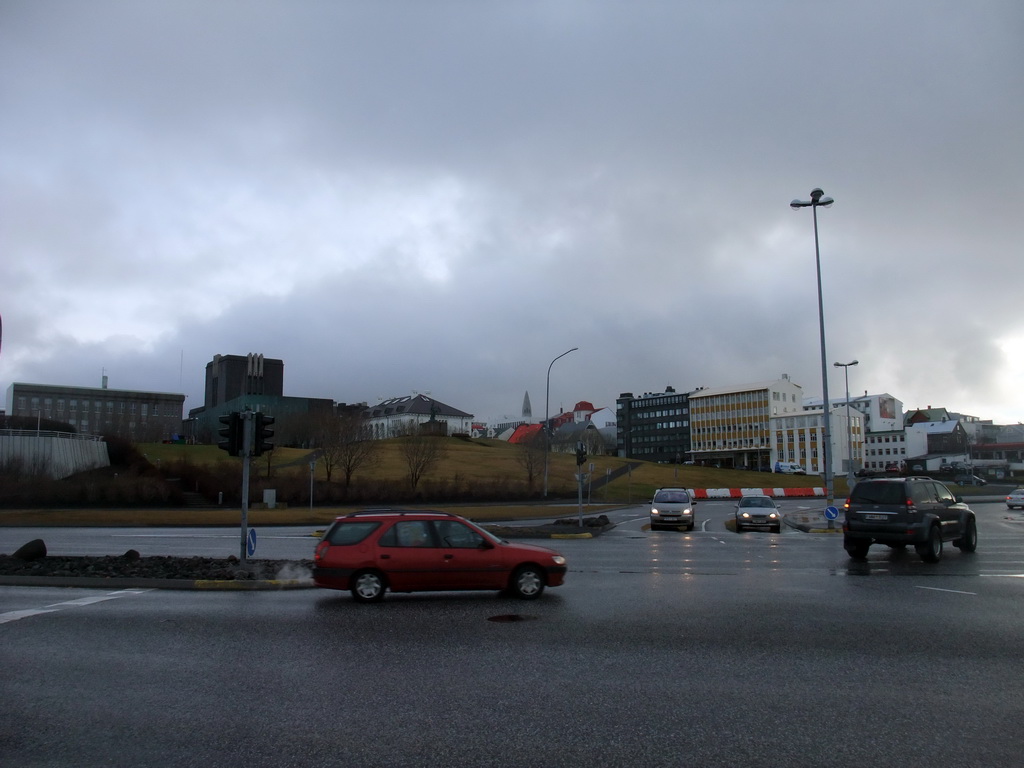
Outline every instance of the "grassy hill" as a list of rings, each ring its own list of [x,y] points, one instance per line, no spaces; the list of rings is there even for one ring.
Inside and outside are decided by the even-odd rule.
[[[604,456],[592,456],[583,467],[594,465],[592,480],[598,486],[610,474],[631,464],[633,471],[591,491],[592,502],[620,503],[648,499],[658,487],[678,485],[693,488],[756,487],[809,487],[822,484],[821,477],[761,473],[685,465],[675,466]],[[490,439],[437,438],[445,443],[445,457],[425,476],[425,481],[444,481],[460,485],[502,482],[508,485],[526,487],[526,472],[519,460],[520,449],[503,441]],[[137,449],[158,466],[182,461],[199,465],[240,464],[241,459],[229,457],[214,445],[140,444]],[[295,474],[308,479],[311,451],[291,448],[277,448],[270,455],[254,459],[253,472],[265,477],[269,463],[270,475]],[[408,472],[396,439],[382,441],[377,466],[357,473],[356,480],[402,482]],[[575,455],[552,452],[549,459],[549,495],[576,500]],[[836,494],[846,493],[845,479],[836,478]],[[318,482],[326,479],[322,465],[317,464],[315,476]],[[535,480],[535,492],[540,493],[543,481],[542,475]]]

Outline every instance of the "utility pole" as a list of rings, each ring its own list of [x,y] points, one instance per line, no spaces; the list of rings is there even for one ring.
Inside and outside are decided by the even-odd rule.
[[[240,414],[243,426],[243,432],[242,449],[240,454],[243,467],[241,509],[241,529],[240,562],[246,562],[247,556],[248,522],[250,474],[250,461],[252,453],[254,432],[253,427],[253,412],[247,409]]]

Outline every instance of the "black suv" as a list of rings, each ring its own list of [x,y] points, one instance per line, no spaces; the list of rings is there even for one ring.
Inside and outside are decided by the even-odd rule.
[[[955,497],[942,483],[926,477],[864,479],[855,485],[845,504],[844,547],[852,559],[864,560],[872,543],[881,543],[897,549],[912,543],[921,558],[927,562],[938,562],[941,558],[944,541],[950,541],[963,552],[974,552],[977,544],[976,516],[960,497]]]

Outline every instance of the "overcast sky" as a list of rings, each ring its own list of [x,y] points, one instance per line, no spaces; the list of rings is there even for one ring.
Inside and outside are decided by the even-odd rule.
[[[1,0],[0,10],[0,387],[18,382],[98,386],[186,393],[186,410],[202,405],[205,365],[216,354],[260,353],[285,362],[285,394],[357,402],[422,392],[486,421],[519,414],[527,391],[536,417],[544,415],[547,366],[572,347],[551,369],[550,413],[583,400],[614,408],[617,394],[729,386],[790,376],[809,396],[822,396],[813,216],[788,204],[820,186],[836,205],[818,212],[830,396],[846,394],[840,362],[860,361],[849,373],[852,392],[891,393],[909,409],[934,405],[1007,424],[1024,420],[1024,265],[1020,224],[1024,202],[1024,4],[1017,0],[828,3],[794,0],[690,2],[641,0],[173,1]]]

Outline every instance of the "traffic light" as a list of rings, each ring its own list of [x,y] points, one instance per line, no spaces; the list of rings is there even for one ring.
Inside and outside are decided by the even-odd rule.
[[[275,419],[262,413],[258,412],[252,415],[254,420],[253,427],[253,432],[254,438],[252,456],[259,456],[268,451],[272,451],[274,447],[273,443],[267,441],[274,436],[274,430],[269,428],[274,423]]]
[[[586,448],[583,442],[578,442],[576,450],[576,462],[578,466],[582,466],[585,462],[587,457]]]
[[[241,452],[243,439],[243,422],[238,412],[233,412],[219,417],[220,423],[226,426],[219,430],[219,434],[223,439],[218,443],[218,447],[223,450],[227,451],[230,456],[239,456]]]

